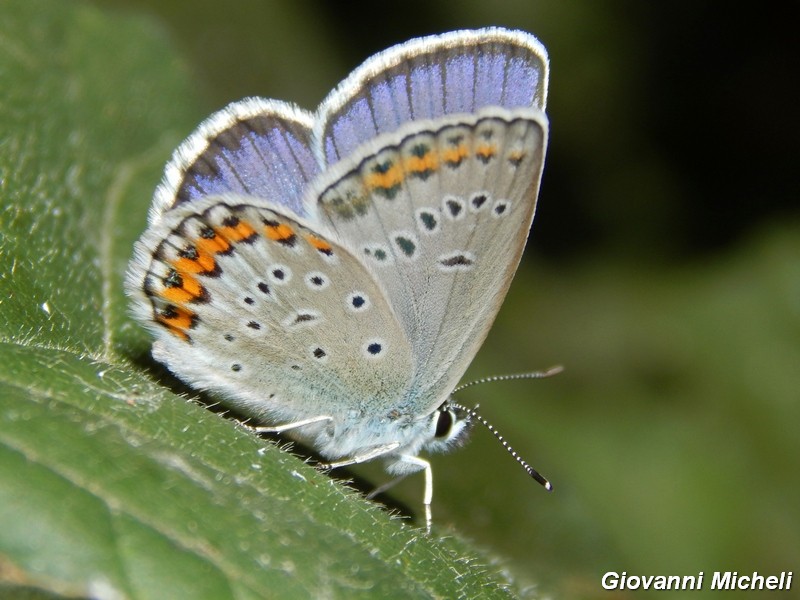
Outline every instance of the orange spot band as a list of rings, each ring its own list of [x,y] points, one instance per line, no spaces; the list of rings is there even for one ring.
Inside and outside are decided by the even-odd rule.
[[[205,252],[213,254],[218,253],[223,253],[229,251],[231,247],[230,243],[222,236],[215,231],[215,236],[212,238],[201,237],[197,239],[196,246],[199,252]]]
[[[275,225],[266,225],[265,230],[266,236],[273,241],[281,241],[289,239],[295,235],[294,230],[287,225],[282,223]]]
[[[468,151],[464,145],[459,145],[459,146],[452,148],[445,149],[442,153],[442,158],[445,162],[450,163],[458,163],[468,156]]]
[[[306,236],[307,241],[317,250],[323,252],[329,252],[332,248],[330,244],[324,240],[310,234]]]
[[[187,329],[191,328],[193,319],[195,315],[193,312],[181,307],[171,307],[172,314],[168,316],[161,314],[157,317],[159,321],[167,325],[181,329]]]
[[[224,226],[216,231],[232,242],[239,242],[252,236],[256,233],[249,223],[240,220],[235,226]]]
[[[496,154],[496,147],[492,145],[482,145],[475,149],[475,154],[478,156],[489,158]]]

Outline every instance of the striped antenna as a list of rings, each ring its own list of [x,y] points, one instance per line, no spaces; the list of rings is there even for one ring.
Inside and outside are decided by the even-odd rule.
[[[560,364],[543,371],[493,376],[483,378],[465,383],[460,385],[453,390],[452,395],[464,389],[475,385],[494,382],[528,379],[537,379],[549,377],[560,373],[565,369]]]
[[[530,476],[539,483],[548,491],[552,491],[552,484],[537,471],[514,450],[497,430],[487,420],[477,413],[478,405],[473,408],[467,408],[457,403],[449,402],[448,405],[454,409],[464,411],[468,420],[473,418],[486,427],[498,440],[502,445]],[[480,384],[494,382],[527,379],[536,379],[548,377],[563,372],[563,367],[558,365],[544,371],[504,375],[487,377],[462,384],[453,391],[454,394],[468,387]]]
[[[553,488],[551,483],[537,471],[514,450],[497,430],[487,420],[477,413],[478,405],[473,408],[467,408],[457,403],[449,402],[448,406],[454,409],[464,411],[468,420],[475,419],[487,428],[499,441],[502,445],[530,476],[543,486],[548,491],[552,491]]]

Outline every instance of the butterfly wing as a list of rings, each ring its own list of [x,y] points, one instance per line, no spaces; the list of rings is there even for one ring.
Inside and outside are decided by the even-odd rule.
[[[471,31],[459,31],[416,39],[389,49],[368,59],[337,87],[321,105],[315,130],[318,157],[321,164],[332,164],[347,156],[363,143],[383,133],[394,131],[407,122],[438,118],[446,115],[477,112],[483,108],[492,106],[509,108],[528,107],[545,108],[548,82],[548,61],[546,51],[536,38],[524,32],[493,28]]]
[[[320,171],[311,149],[313,115],[290,104],[273,100],[250,98],[232,104],[214,114],[201,124],[189,138],[181,144],[166,167],[164,177],[156,191],[150,213],[150,222],[154,223],[167,211],[182,204],[195,201],[206,196],[230,193],[263,198],[289,209],[297,215],[304,216],[308,212],[301,202],[307,185]]]
[[[408,387],[412,374],[411,350],[390,306],[367,269],[344,248],[282,208],[257,199],[229,195],[211,196],[175,206],[149,228],[137,246],[126,283],[138,318],[155,333],[154,356],[191,385],[222,394],[234,406],[266,422],[288,422],[323,415],[331,416],[337,425],[362,413],[376,414]]]
[[[155,331],[154,355],[188,383],[224,394],[232,405],[271,422],[330,415],[336,423],[362,427],[368,418],[422,417],[446,397],[471,361],[497,312],[518,263],[533,215],[546,142],[547,56],[533,36],[496,28],[418,39],[391,49],[365,62],[322,104],[316,116],[279,101],[252,99],[233,104],[209,118],[174,152],[150,211],[150,227],[138,244],[126,284],[138,318]],[[351,434],[353,447],[385,442]],[[369,431],[385,431],[377,422]]]
[[[546,144],[547,121],[539,110],[487,108],[474,115],[455,115],[421,123],[408,123],[393,134],[383,136],[339,162],[319,184],[319,218],[352,252],[366,262],[383,289],[414,351],[414,381],[409,391],[420,412],[428,411],[444,400],[468,367],[494,320],[518,264],[533,217]]]
[[[416,354],[414,391],[420,405],[429,410],[451,390],[476,353],[498,311],[517,266],[533,217],[546,144],[547,121],[544,115],[548,81],[548,59],[544,47],[530,34],[493,28],[422,38],[390,49],[369,59],[336,89],[321,106],[315,131],[318,157],[329,164],[337,163],[316,188],[322,210],[317,218],[335,232],[358,255],[367,260],[399,317]]]

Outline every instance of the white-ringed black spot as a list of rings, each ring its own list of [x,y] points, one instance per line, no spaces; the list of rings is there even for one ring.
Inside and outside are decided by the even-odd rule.
[[[363,247],[364,254],[369,257],[375,262],[379,264],[387,264],[391,262],[392,255],[387,247],[376,243],[375,245]]]
[[[313,310],[309,309],[302,309],[290,315],[283,320],[283,326],[287,328],[295,328],[304,326],[315,325],[320,321],[320,314]]]
[[[417,241],[414,236],[406,232],[400,232],[393,235],[392,241],[401,256],[409,259],[413,259],[417,249]]]
[[[261,328],[261,324],[255,321],[249,321],[246,326],[254,330],[260,330]]]
[[[309,272],[305,278],[306,284],[310,289],[315,290],[322,290],[328,287],[330,283],[328,277],[324,274],[320,272]]]
[[[287,266],[280,264],[276,264],[271,267],[268,273],[268,277],[273,284],[280,285],[286,284],[291,280],[292,274],[291,270]]]
[[[494,204],[492,211],[492,215],[497,218],[503,216],[507,214],[510,206],[510,202],[506,200],[497,200]]]
[[[360,312],[369,308],[371,303],[368,296],[361,292],[353,292],[347,296],[347,307],[354,312]]]
[[[439,225],[438,210],[425,208],[423,209],[419,209],[416,214],[417,220],[417,225],[419,229],[426,233],[431,234],[438,230]]]
[[[443,199],[443,211],[450,219],[455,220],[463,218],[464,214],[464,203],[462,199],[452,196],[448,196]]]
[[[470,200],[470,207],[473,212],[477,212],[481,210],[484,206],[488,199],[488,193],[482,192],[474,195]]]
[[[267,295],[270,295],[270,289],[267,283],[263,282],[259,282],[257,285],[258,289],[263,293]]]
[[[374,339],[367,342],[363,347],[364,357],[371,359],[381,358],[386,352],[386,345],[384,341],[380,339]]]
[[[444,255],[443,255],[438,258],[438,264],[440,269],[446,272],[461,271],[468,271],[474,266],[475,258],[471,253],[458,251]]]

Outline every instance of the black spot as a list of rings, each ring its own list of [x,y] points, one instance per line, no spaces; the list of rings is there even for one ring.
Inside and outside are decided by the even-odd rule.
[[[194,261],[199,260],[199,252],[195,246],[187,246],[178,251],[178,257]],[[218,277],[222,273],[218,263],[214,260],[212,269],[199,272],[199,274],[208,277]]]
[[[405,256],[412,257],[416,250],[416,245],[413,240],[409,238],[404,236],[399,235],[395,237],[395,242],[400,249]]]
[[[178,252],[179,257],[188,259],[192,260],[196,260],[199,256],[199,255],[195,246],[187,246]]]
[[[270,293],[270,289],[267,283],[263,282],[259,282],[257,285],[258,289],[263,293],[269,295]]]
[[[353,297],[352,296],[351,302],[352,306],[357,309],[360,308],[365,305],[366,301],[363,296],[357,295]]]
[[[291,365],[291,369],[296,371],[301,369],[300,365],[298,365],[294,364],[296,365]]]
[[[411,154],[419,158],[421,158],[428,154],[430,150],[429,146],[425,144],[420,143],[415,145],[411,149]]]
[[[507,204],[503,203],[500,203],[495,206],[494,210],[495,214],[500,215],[501,215],[505,212],[507,208]]]
[[[241,371],[242,367],[240,364],[239,364],[236,363],[231,365],[231,370],[235,372]]]
[[[460,203],[452,199],[448,199],[445,203],[450,213],[454,218],[458,216],[462,212],[462,207]]]
[[[225,334],[224,337],[225,340],[229,342],[233,341],[235,339],[233,335],[231,334]]]
[[[387,160],[382,163],[379,163],[372,167],[372,172],[379,174],[383,174],[389,171],[393,165],[392,160]]]
[[[260,330],[261,328],[261,324],[255,321],[251,321],[247,323],[248,327],[255,330]]]
[[[180,275],[175,269],[170,269],[167,275],[163,280],[164,285],[169,288],[182,287],[183,283],[182,277]]]
[[[312,284],[316,286],[320,286],[324,284],[324,279],[320,276],[312,276],[310,280]]]
[[[386,260],[388,256],[385,250],[381,248],[369,249],[371,248],[365,248],[364,251],[366,255],[371,256],[375,259],[382,262],[382,261]]]
[[[379,354],[382,350],[382,346],[380,343],[374,342],[372,343],[371,343],[367,346],[367,350],[370,354],[375,355]]]
[[[226,227],[236,227],[240,222],[239,218],[231,215],[223,219],[222,225]]]
[[[272,276],[281,281],[285,279],[286,275],[285,271],[283,269],[277,268],[272,271]]]
[[[253,305],[255,302],[255,300],[251,297],[245,297],[244,300],[245,303],[249,305]]]
[[[320,359],[326,356],[326,352],[322,349],[320,348],[316,348],[313,352],[314,357],[318,359]]]
[[[446,267],[467,266],[472,265],[473,261],[463,254],[460,254],[440,260],[440,264]]]
[[[401,189],[401,184],[396,184],[388,187],[380,186],[374,188],[375,193],[379,194],[389,200],[393,200]]]
[[[473,197],[471,201],[473,208],[478,209],[488,200],[485,194],[480,194]]]
[[[298,324],[300,323],[312,321],[316,319],[315,315],[307,313],[298,313],[294,321],[294,324]]]
[[[425,211],[420,211],[419,216],[420,220],[424,228],[429,231],[433,231],[437,225],[437,221],[436,217],[433,213]]]

